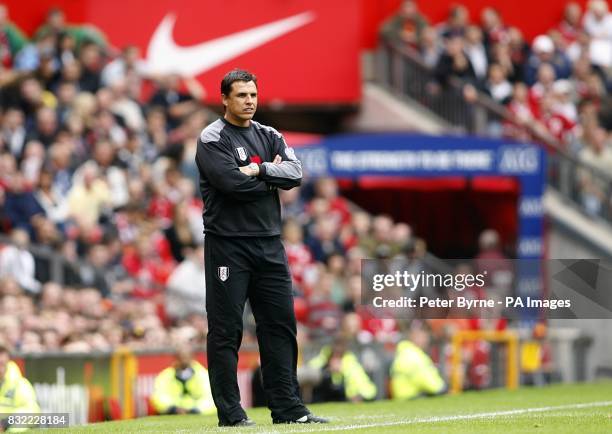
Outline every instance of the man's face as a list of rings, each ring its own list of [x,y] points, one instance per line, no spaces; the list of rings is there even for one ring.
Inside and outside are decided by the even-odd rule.
[[[226,114],[238,120],[245,121],[251,120],[255,113],[257,106],[257,87],[253,81],[246,82],[242,81],[237,81],[232,84],[231,90],[229,95],[223,95],[223,103],[226,108]]]
[[[176,363],[175,365],[177,369],[184,369],[190,366],[193,359],[193,355],[190,349],[182,348],[177,351],[176,357]]]

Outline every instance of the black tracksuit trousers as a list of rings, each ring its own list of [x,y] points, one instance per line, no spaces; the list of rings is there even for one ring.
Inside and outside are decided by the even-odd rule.
[[[205,244],[206,303],[208,321],[207,351],[209,375],[213,398],[218,411],[219,423],[233,423],[247,417],[240,403],[240,396],[237,379],[238,352],[242,339],[244,306],[248,297],[256,322],[256,330],[260,353],[264,387],[272,417],[276,420],[292,420],[303,416],[309,412],[301,401],[296,372],[297,362],[296,322],[294,312],[291,280],[284,250],[280,236],[262,237],[224,237],[206,233]]]

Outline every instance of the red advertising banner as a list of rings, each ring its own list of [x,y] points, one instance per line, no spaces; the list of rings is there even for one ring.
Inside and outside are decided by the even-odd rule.
[[[52,6],[63,9],[70,24],[90,23],[100,28],[108,37],[113,46],[120,48],[128,44],[138,45],[155,70],[197,76],[208,91],[208,102],[217,103],[220,77],[235,66],[250,69],[260,77],[261,102],[298,105],[356,104],[361,97],[360,50],[375,48],[381,23],[400,8],[401,0],[348,0],[338,1],[316,0],[230,0],[226,1],[200,0],[129,0],[38,0],[34,2],[6,0],[10,19],[31,35],[44,20],[47,12]],[[555,0],[503,2],[499,0],[462,0],[464,1],[416,2],[433,25],[445,20],[451,6],[460,3],[468,7],[472,22],[479,23],[482,9],[488,6],[496,8],[501,14],[506,24],[521,28],[529,40],[559,23],[565,3]],[[587,0],[578,0],[583,6]]]
[[[209,0],[107,1],[39,0],[33,4],[10,0],[7,3],[10,18],[30,34],[44,19],[50,7],[56,6],[65,10],[67,21],[72,24],[91,23],[103,31],[113,46],[120,48],[128,44],[139,45],[152,71],[166,73],[171,72],[198,77],[207,89],[209,102],[218,103],[220,78],[230,69],[239,67],[251,70],[259,77],[261,102],[308,105],[351,104],[359,102],[361,87],[359,56],[361,45],[361,0],[344,0],[340,2],[321,0],[260,0],[256,1],[236,0],[220,2]]]

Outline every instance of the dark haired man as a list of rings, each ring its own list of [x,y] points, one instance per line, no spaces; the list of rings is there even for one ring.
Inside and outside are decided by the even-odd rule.
[[[199,169],[201,194],[204,201],[206,301],[209,329],[207,340],[208,367],[213,397],[217,408],[220,426],[253,426],[241,405],[237,377],[238,350],[242,339],[244,305],[248,297],[256,321],[264,387],[274,423],[326,423],[325,419],[311,415],[300,398],[296,372],[297,360],[296,324],[294,313],[291,280],[281,239],[280,203],[277,188],[289,189],[300,185],[302,176],[301,164],[276,129],[251,121],[256,111],[258,93],[256,77],[246,70],[232,70],[221,81],[222,100],[225,110],[224,116],[203,130],[198,140],[196,160]]]

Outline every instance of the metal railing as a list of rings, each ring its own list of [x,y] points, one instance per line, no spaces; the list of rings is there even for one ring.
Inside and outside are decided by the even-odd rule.
[[[75,261],[71,261],[67,259],[55,249],[49,246],[33,243],[26,249],[31,253],[34,258],[35,264],[35,279],[43,283],[50,281],[62,284],[71,284],[73,279],[67,277],[77,275],[80,268],[86,264],[80,259]],[[12,245],[14,244],[10,237],[0,233],[0,245]]]
[[[491,135],[491,127],[500,123],[505,117],[505,110],[484,94],[479,95],[478,100],[472,103],[465,100],[463,92],[464,83],[455,77],[450,77],[446,85],[441,85],[434,75],[432,69],[424,63],[417,51],[409,46],[393,41],[382,39],[380,45],[377,62],[377,76],[379,84],[399,95],[408,97],[427,108],[450,124],[458,132],[480,135]]]
[[[561,194],[564,199],[590,217],[612,224],[612,173],[606,173],[581,161],[573,156],[561,153],[549,153],[548,158],[548,185]]]
[[[431,68],[424,63],[418,51],[411,47],[397,41],[384,39],[380,41],[377,60],[377,82],[399,97],[408,98],[424,106],[451,125],[451,132],[465,133],[483,136],[504,137],[504,126],[512,125],[513,130],[519,132],[520,140],[539,143],[548,150],[548,185],[561,193],[568,203],[590,217],[598,218],[612,225],[612,173],[605,173],[583,162],[576,156],[566,151],[565,147],[546,131],[535,126],[518,124],[509,111],[484,93],[478,92],[476,100],[465,100],[464,89],[466,83],[456,77],[451,77],[445,85],[440,84]]]

